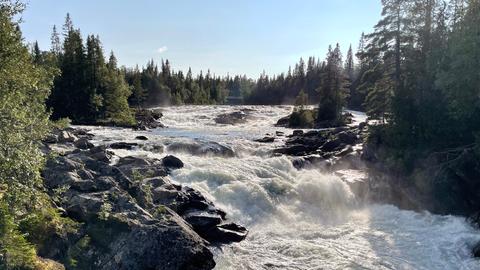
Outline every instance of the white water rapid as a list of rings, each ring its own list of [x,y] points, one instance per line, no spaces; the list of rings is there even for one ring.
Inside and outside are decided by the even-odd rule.
[[[288,157],[271,157],[271,150],[276,146],[284,144],[280,140],[270,144],[252,142],[268,133],[273,134],[277,131],[283,131],[287,135],[293,131],[272,126],[278,119],[288,114],[292,108],[288,106],[265,107],[256,106],[231,107],[227,106],[186,106],[164,108],[164,117],[161,121],[170,128],[150,131],[135,131],[124,129],[97,127],[88,127],[96,136],[97,144],[106,140],[136,142],[135,137],[143,134],[150,139],[141,144],[166,146],[173,143],[216,142],[229,147],[235,151],[237,157],[225,157],[217,155],[197,156],[187,152],[166,150],[161,154],[139,149],[133,151],[116,150],[117,155],[147,155],[160,158],[168,154],[177,156],[185,163],[185,167],[174,172],[170,177],[174,181],[191,186],[200,191],[226,212],[231,220],[244,225],[249,229],[249,235],[245,241],[235,244],[214,248],[218,269],[426,269],[480,269],[480,262],[471,257],[471,246],[480,240],[480,233],[471,228],[462,217],[443,216],[400,210],[394,206],[361,203],[339,177],[314,169],[297,171]],[[245,108],[251,116],[245,124],[235,125],[217,125],[214,120],[217,115],[237,111]],[[362,118],[361,114],[355,113],[356,118]]]

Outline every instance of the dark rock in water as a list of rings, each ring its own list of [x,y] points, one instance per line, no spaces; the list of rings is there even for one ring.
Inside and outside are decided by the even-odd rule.
[[[74,143],[75,147],[79,148],[80,149],[90,149],[94,147],[94,145],[86,138],[80,138]]]
[[[164,152],[164,147],[163,145],[151,144],[146,144],[142,146],[142,149],[155,153],[159,153],[160,154]]]
[[[219,115],[214,119],[217,124],[222,124],[231,125],[242,124],[247,122],[247,115],[246,113],[242,111],[237,111],[239,112],[234,112],[226,114],[223,114]]]
[[[474,247],[472,251],[473,256],[476,258],[480,258],[480,242],[478,243],[474,246]]]
[[[470,223],[477,228],[479,228],[480,230],[480,211],[478,212],[477,212],[471,215],[467,218],[468,222]]]
[[[163,117],[163,113],[161,109],[151,109],[150,112],[151,110],[151,115],[154,120],[158,120]]]
[[[266,143],[272,143],[276,140],[275,139],[274,137],[265,137],[261,139],[258,139],[254,140],[255,142]]]
[[[224,243],[239,242],[245,239],[249,231],[245,227],[232,223],[228,223],[230,224],[225,224],[217,226],[216,228],[209,231],[205,239],[215,242]]]
[[[133,148],[138,146],[138,144],[136,143],[118,142],[117,142],[109,145],[109,147],[113,149],[117,149],[132,150]]]
[[[280,127],[288,127],[290,120],[290,116],[287,116],[280,118],[275,125],[275,126]]]
[[[179,169],[184,167],[184,163],[178,158],[174,156],[170,155],[168,156],[167,156],[162,159],[162,163],[165,167],[173,169]]]
[[[304,134],[304,131],[302,130],[294,130],[292,134],[292,136],[300,136]]]
[[[358,139],[358,138],[357,134],[351,131],[344,131],[337,134],[337,135],[340,141],[345,144],[352,145],[356,143]]]
[[[150,110],[144,109],[138,109],[135,113],[135,118],[137,122],[135,129],[142,130],[159,128],[163,128],[165,127],[159,120],[163,115],[163,114],[160,109],[154,109]]]
[[[321,150],[324,152],[332,152],[337,150],[341,147],[342,143],[341,140],[337,139],[327,141],[322,147],[321,145]]]
[[[145,141],[149,139],[145,136],[141,135],[141,136],[134,137],[136,138],[134,139],[141,140]]]
[[[302,156],[306,155],[310,148],[308,146],[297,144],[299,145],[294,145],[288,146],[284,148],[276,149],[275,148],[274,153],[278,153],[287,155],[296,156]]]
[[[188,213],[183,215],[183,217],[198,233],[198,230],[202,230],[209,229],[218,225],[223,221],[222,217],[220,215],[216,214],[201,212],[191,212],[193,213]]]
[[[285,133],[281,131],[276,131],[276,136],[281,137],[285,135]]]
[[[307,163],[305,159],[301,158],[297,158],[293,160],[292,161],[292,165],[298,170],[299,170],[305,167],[306,163]]]
[[[196,142],[176,142],[172,143],[167,146],[168,151],[179,152],[185,152],[190,154],[199,156],[206,155],[213,155],[227,157],[235,157],[235,152],[230,148],[221,144],[214,142],[204,142],[198,141]]]

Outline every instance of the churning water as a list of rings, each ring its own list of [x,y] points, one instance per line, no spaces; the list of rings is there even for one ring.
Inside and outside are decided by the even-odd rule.
[[[99,127],[92,130],[99,142],[105,140],[135,141],[137,134],[150,137],[146,144],[167,146],[176,143],[187,145],[194,143],[201,145],[215,142],[233,149],[236,157],[226,157],[220,154],[195,155],[184,149],[169,151],[167,147],[164,153],[154,153],[140,149],[134,151],[118,150],[117,155],[147,155],[162,158],[166,153],[176,155],[185,162],[185,168],[173,172],[171,179],[180,183],[189,185],[199,190],[227,212],[231,219],[246,226],[250,232],[246,240],[236,244],[214,248],[218,269],[430,269],[480,269],[480,262],[471,257],[471,246],[480,240],[480,234],[467,224],[462,217],[443,216],[400,210],[394,206],[363,203],[352,193],[348,185],[337,176],[323,172],[319,169],[296,170],[288,157],[271,157],[271,150],[282,143],[281,139],[271,145],[252,142],[268,133],[273,134],[278,130],[288,134],[292,131],[272,126],[279,118],[288,114],[292,108],[288,106],[186,106],[165,108],[163,121],[169,128],[145,132]],[[249,115],[247,123],[232,126],[215,124],[214,118],[220,114],[234,112],[242,109]],[[365,117],[355,112],[356,119]]]

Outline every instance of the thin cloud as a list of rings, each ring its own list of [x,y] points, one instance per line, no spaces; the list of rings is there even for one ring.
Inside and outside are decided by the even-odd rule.
[[[169,49],[168,48],[167,46],[163,46],[157,49],[157,53],[161,53],[160,54],[165,52]]]

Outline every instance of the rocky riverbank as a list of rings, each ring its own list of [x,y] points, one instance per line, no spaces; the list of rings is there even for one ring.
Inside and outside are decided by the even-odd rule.
[[[57,235],[48,240],[50,244],[38,253],[43,257],[50,258],[61,262],[75,261],[79,269],[212,269],[215,265],[209,246],[241,241],[247,236],[247,230],[240,225],[228,222],[227,214],[194,189],[173,183],[166,177],[170,172],[183,167],[183,162],[174,156],[167,156],[161,159],[134,156],[118,157],[109,149],[123,147],[113,142],[103,145],[94,145],[89,141],[94,137],[87,130],[70,128],[65,130],[58,130],[45,140],[43,150],[49,158],[42,174],[47,192],[63,215],[78,223],[78,229],[67,235]]]

